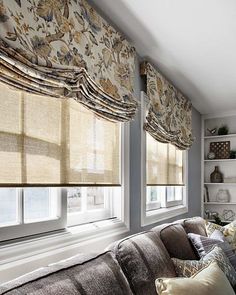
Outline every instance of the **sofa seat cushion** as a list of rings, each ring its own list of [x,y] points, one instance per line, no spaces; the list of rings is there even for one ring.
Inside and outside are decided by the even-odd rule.
[[[171,277],[176,276],[173,264],[168,253],[159,237],[156,233],[149,231],[128,237],[111,246],[122,269],[128,279],[133,293],[139,295],[156,295],[155,284],[155,279],[160,276]]]
[[[129,295],[133,294],[125,277],[118,263],[114,258],[112,253],[110,251],[97,255],[79,255],[67,260],[47,267],[28,274],[1,286],[0,287],[0,294],[11,295],[21,295],[25,294],[38,295],[71,295],[75,294],[88,295],[108,295],[113,294],[122,295],[126,294]]]
[[[178,223],[171,223],[173,224],[169,224],[153,228],[153,231],[159,233],[161,239],[171,257],[186,260],[195,260],[198,258],[192,246],[182,225]]]

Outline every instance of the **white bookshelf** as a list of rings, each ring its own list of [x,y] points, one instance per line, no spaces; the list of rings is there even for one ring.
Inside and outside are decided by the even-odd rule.
[[[236,159],[216,159],[210,160],[206,157],[210,149],[210,143],[213,142],[226,141],[230,141],[230,150],[236,150],[236,110],[229,113],[220,114],[204,115],[202,119],[202,216],[205,217],[204,213],[206,209],[214,212],[218,212],[223,221],[222,215],[224,210],[232,210],[236,214]],[[214,170],[215,166],[218,166],[221,173],[223,173],[224,179],[224,183],[210,183],[210,175]],[[230,202],[225,203],[221,202],[217,202],[216,197],[217,193],[220,189],[225,189],[229,191],[230,197]],[[207,129],[212,129],[216,127],[217,129],[223,125],[227,125],[229,129],[229,134],[225,135],[218,135],[218,132],[214,135],[210,135]],[[208,187],[209,197],[209,202],[204,201],[204,186]],[[232,182],[225,182],[225,178],[235,178]]]

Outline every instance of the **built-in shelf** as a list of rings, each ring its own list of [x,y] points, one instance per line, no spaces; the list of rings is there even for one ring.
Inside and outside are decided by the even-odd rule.
[[[225,138],[229,138],[236,137],[236,134],[230,134],[226,135],[222,135],[210,136],[205,136],[204,139],[216,139]]]
[[[202,216],[208,217],[205,211],[206,209],[211,213],[218,213],[220,218],[224,219],[224,210],[232,209],[236,214],[236,159],[227,158],[225,159],[219,159],[218,156],[211,160],[207,156],[210,151],[210,142],[222,142],[230,141],[230,150],[236,150],[236,110],[232,111],[234,112],[203,116],[202,133],[202,150],[203,154],[202,163],[202,177],[203,181],[202,186]],[[224,182],[220,183],[214,183],[210,182],[210,176],[213,170],[213,166],[219,166],[221,171],[224,175]],[[217,202],[217,195],[219,190],[228,190],[230,197],[229,202]],[[230,134],[224,135],[218,135],[217,131],[213,136],[207,131],[214,128],[218,129],[225,124],[228,128]],[[206,190],[204,186],[207,188]],[[209,200],[209,202],[205,201]]]
[[[208,185],[225,185],[236,186],[236,183],[224,183],[226,182],[222,183],[212,183],[206,182],[203,184]]]
[[[229,224],[231,222],[233,221],[226,220],[222,220],[221,218],[221,222]],[[207,219],[207,221],[211,222],[215,222],[215,220],[213,219]]]
[[[236,205],[236,203],[234,202],[225,202],[227,203],[223,202],[204,202],[205,205]]]
[[[204,162],[229,162],[236,161],[236,159],[215,159],[211,160],[205,159]]]

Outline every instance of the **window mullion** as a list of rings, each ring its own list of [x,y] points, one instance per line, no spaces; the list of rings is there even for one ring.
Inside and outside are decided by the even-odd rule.
[[[81,187],[81,210],[82,212],[86,212],[87,210],[87,187]]]
[[[22,188],[18,190],[19,196],[19,203],[20,219],[20,223],[23,224],[24,224],[24,189]]]

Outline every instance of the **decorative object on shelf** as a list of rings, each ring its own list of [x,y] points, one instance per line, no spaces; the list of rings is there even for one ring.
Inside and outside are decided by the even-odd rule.
[[[207,156],[208,159],[211,160],[215,159],[216,157],[214,152],[209,152]]]
[[[209,202],[210,201],[209,198],[209,193],[208,188],[205,184],[204,189],[204,202]]]
[[[224,182],[227,183],[236,183],[236,177],[228,177],[224,179]]]
[[[228,159],[230,156],[230,141],[223,141],[221,142],[211,142],[210,145],[210,152],[216,153],[215,154],[215,158],[218,159]]]
[[[215,166],[215,168],[213,172],[211,173],[210,177],[210,181],[213,183],[222,183],[223,181],[223,174],[219,171],[219,167],[217,166]]]
[[[205,209],[204,214],[205,212],[205,217],[206,219],[210,219],[210,210],[209,209]]]
[[[232,210],[225,210],[227,209],[224,210],[222,215],[224,220],[227,221],[233,221],[235,216],[235,212]]]
[[[208,127],[207,130],[209,133],[209,134],[213,136],[216,132],[217,130],[217,128],[209,129]]]
[[[227,135],[229,131],[229,129],[227,125],[222,125],[218,130],[218,135]]]
[[[236,150],[231,150],[230,153],[230,159],[235,159],[236,157]]]
[[[226,203],[230,202],[230,194],[228,190],[226,189],[219,189],[216,195],[216,201],[219,202]]]
[[[213,212],[211,213],[213,218],[214,219],[216,224],[222,225],[222,221],[220,217],[219,218],[219,213],[217,212]]]

